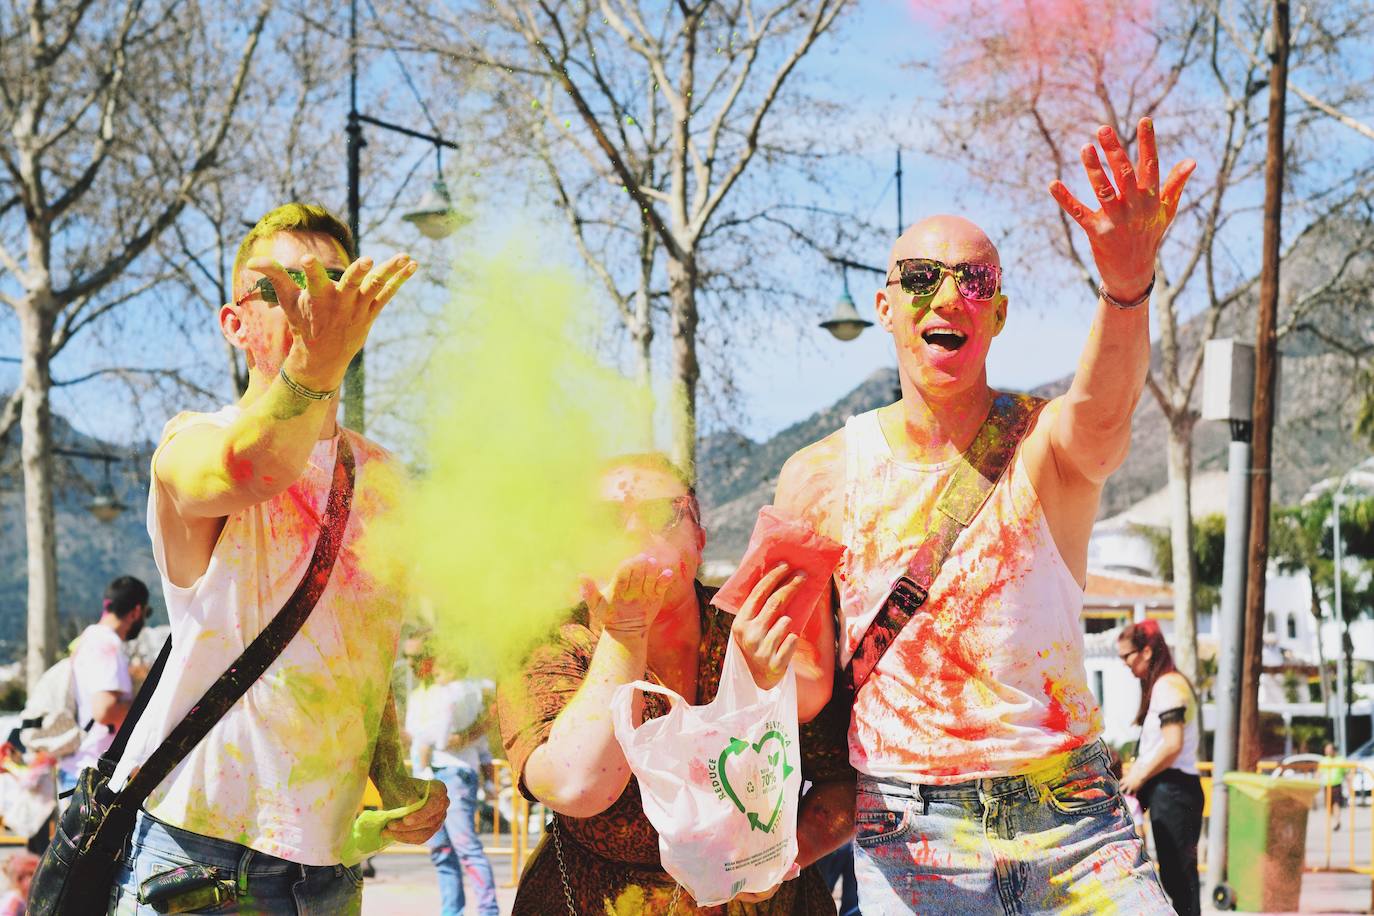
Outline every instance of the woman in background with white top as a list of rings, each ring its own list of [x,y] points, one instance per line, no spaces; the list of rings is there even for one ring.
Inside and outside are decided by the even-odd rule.
[[[1118,640],[1118,655],[1141,682],[1141,698],[1135,722],[1142,729],[1135,760],[1121,782],[1121,791],[1134,794],[1149,814],[1162,884],[1179,916],[1192,916],[1200,911],[1198,860],[1197,855],[1204,799],[1197,768],[1199,737],[1199,704],[1193,686],[1175,667],[1171,653],[1155,620],[1148,620],[1126,626]]]

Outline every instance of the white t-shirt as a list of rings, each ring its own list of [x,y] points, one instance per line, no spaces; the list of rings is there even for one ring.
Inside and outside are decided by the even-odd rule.
[[[475,770],[490,757],[485,736],[480,736],[455,752],[445,749],[451,737],[474,724],[486,706],[484,691],[494,686],[490,681],[460,680],[449,683],[421,686],[412,691],[408,700],[406,714],[406,731],[411,737],[411,760],[417,764],[422,747],[432,748],[430,766],[434,769],[457,766],[465,766]]]
[[[1176,671],[1162,676],[1155,682],[1138,744],[1137,757],[1141,760],[1149,760],[1157,753],[1162,744],[1161,716],[1170,721],[1181,721],[1183,725],[1183,744],[1179,754],[1170,767],[1189,774],[1197,775],[1198,740],[1199,736],[1197,700],[1184,677]]]
[[[122,701],[128,701],[133,693],[128,658],[124,651],[123,641],[115,631],[103,625],[96,624],[87,627],[78,640],[72,661],[73,689],[76,699],[78,725],[83,726],[92,721],[92,697],[98,692],[117,693]],[[61,770],[76,776],[85,767],[94,767],[101,756],[113,743],[115,730],[99,723],[92,723],[77,751],[60,762]]]
[[[355,458],[355,493],[339,556],[324,593],[300,631],[263,675],[147,800],[146,809],[159,819],[200,834],[227,840],[304,865],[330,865],[340,862],[344,841],[360,808],[390,682],[403,611],[402,591],[393,583],[380,583],[359,553],[366,524],[392,506],[401,478],[387,452],[355,433],[347,432]],[[172,629],[172,649],[162,679],[135,730],[111,784],[119,789],[202,695],[274,617],[300,582],[314,548],[335,461],[338,438],[318,441],[299,480],[278,496],[228,517],[204,575],[187,588],[170,583],[157,513],[158,485],[151,488],[147,521]],[[161,443],[193,424],[229,425],[240,409],[232,405],[212,414],[181,414],[167,424]]]

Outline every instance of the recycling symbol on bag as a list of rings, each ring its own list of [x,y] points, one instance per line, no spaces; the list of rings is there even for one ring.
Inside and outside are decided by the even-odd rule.
[[[786,755],[787,741],[783,733],[776,729],[769,729],[756,743],[733,737],[718,758],[716,768],[721,788],[739,810],[746,815],[751,828],[767,833],[771,832],[776,823],[784,799],[783,784],[795,770],[788,761]],[[726,761],[733,756],[739,762],[746,763],[747,780],[740,786],[732,785],[727,773]],[[751,751],[758,756],[750,761],[741,756]],[[748,763],[755,765],[752,770],[747,768]],[[753,809],[760,806],[763,814]]]

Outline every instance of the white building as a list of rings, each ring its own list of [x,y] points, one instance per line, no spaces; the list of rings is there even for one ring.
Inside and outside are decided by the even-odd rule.
[[[1150,539],[1140,530],[1144,526],[1167,530],[1170,520],[1167,490],[1160,490],[1120,514],[1096,523],[1089,546],[1089,574],[1084,611],[1085,659],[1090,684],[1102,707],[1106,740],[1116,745],[1135,737],[1133,722],[1139,699],[1139,684],[1117,657],[1116,636],[1125,622],[1156,618],[1168,640],[1173,634],[1173,584],[1157,578]],[[1260,708],[1285,717],[1323,715],[1323,706],[1307,685],[1316,675],[1320,658],[1332,663],[1340,652],[1341,632],[1331,608],[1322,605],[1320,622],[1313,616],[1310,580],[1306,573],[1288,574],[1271,567],[1266,583],[1263,663],[1267,671],[1260,680]],[[1225,511],[1226,473],[1202,471],[1193,478],[1194,518]],[[1356,661],[1374,661],[1374,620],[1359,620],[1349,627]],[[1198,614],[1198,652],[1202,659],[1214,658],[1217,646],[1211,613]],[[1373,458],[1349,473],[1345,491],[1365,489],[1374,494],[1374,462]],[[1369,714],[1374,711],[1374,686],[1356,685],[1352,714]],[[1283,674],[1271,669],[1284,669],[1299,675],[1299,702],[1290,701]],[[1213,727],[1213,704],[1205,703],[1204,727]],[[1312,489],[1316,495],[1336,484],[1327,480]]]

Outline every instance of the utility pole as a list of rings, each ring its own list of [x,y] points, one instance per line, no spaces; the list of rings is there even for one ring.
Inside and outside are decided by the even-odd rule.
[[[1289,48],[1289,0],[1274,0],[1271,28],[1268,133],[1259,310],[1256,346],[1251,493],[1251,516],[1244,639],[1242,697],[1237,763],[1240,770],[1253,770],[1260,758],[1259,685],[1262,669],[1262,643],[1264,628],[1270,511],[1273,420],[1275,415],[1277,347],[1276,324],[1279,288],[1286,89]]]

